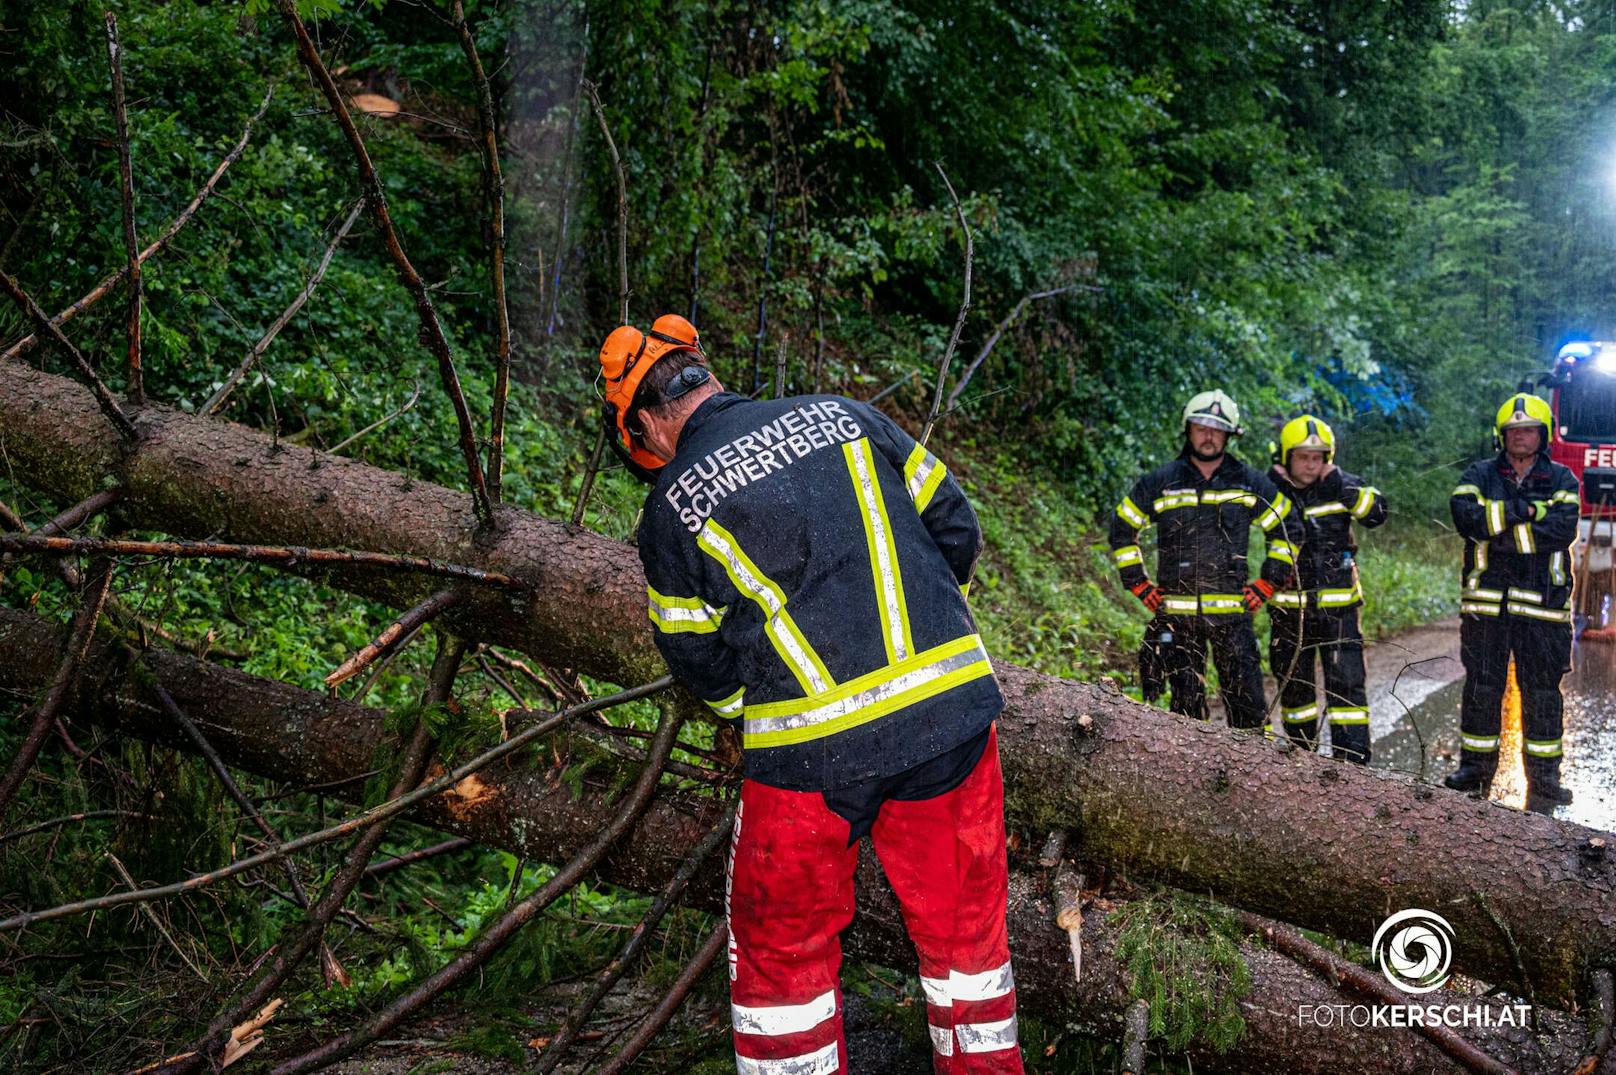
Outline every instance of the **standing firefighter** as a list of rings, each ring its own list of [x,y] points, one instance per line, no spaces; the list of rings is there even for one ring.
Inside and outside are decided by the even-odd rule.
[[[1315,689],[1315,660],[1322,665],[1325,699],[1322,715],[1330,725],[1333,756],[1363,764],[1371,758],[1363,642],[1360,621],[1363,594],[1357,570],[1353,523],[1374,529],[1384,522],[1389,510],[1380,491],[1333,464],[1336,442],[1332,427],[1313,415],[1302,415],[1283,426],[1273,474],[1276,487],[1294,503],[1304,519],[1305,538],[1297,559],[1298,588],[1276,594],[1270,607],[1270,668],[1278,683],[1286,735],[1311,749],[1316,746],[1321,710]]]
[[[1260,661],[1251,616],[1291,578],[1302,527],[1289,501],[1264,474],[1226,453],[1228,438],[1241,433],[1238,406],[1221,390],[1197,393],[1183,409],[1184,448],[1176,459],[1142,476],[1117,507],[1109,534],[1114,558],[1124,584],[1159,619],[1162,656],[1174,712],[1206,719],[1204,676],[1208,646],[1216,665],[1229,724],[1243,729],[1261,726],[1265,713]],[[1248,532],[1254,524],[1266,534],[1267,552],[1258,577],[1248,581]],[[1138,534],[1152,524],[1158,528],[1157,582],[1147,576]]]
[[[840,934],[852,918],[857,839],[870,834],[918,951],[937,1072],[1020,1073],[1014,989],[1006,934],[1007,870],[1001,775],[993,722],[1003,701],[964,597],[982,541],[973,509],[942,463],[875,408],[826,394],[757,403],[724,391],[708,370],[689,322],[667,314],[648,336],[627,325],[610,334],[600,354],[609,412],[624,447],[654,478],[638,536],[658,646],[674,674],[721,717],[740,724],[746,769],[728,869],[732,1030],[741,1074],[847,1072],[839,982]]]
[[[1523,704],[1523,744],[1529,806],[1542,807],[1571,802],[1571,792],[1560,784],[1562,713],[1560,682],[1570,663],[1572,574],[1570,548],[1578,533],[1580,497],[1578,480],[1570,469],[1549,459],[1554,417],[1547,402],[1520,392],[1501,405],[1494,424],[1498,456],[1472,463],[1450,499],[1455,526],[1465,540],[1461,600],[1461,657],[1466,673],[1461,706],[1461,766],[1443,782],[1453,789],[1486,793],[1496,772],[1503,698],[1512,655]]]

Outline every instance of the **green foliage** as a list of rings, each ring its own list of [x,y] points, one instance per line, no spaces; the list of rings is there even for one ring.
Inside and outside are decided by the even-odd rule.
[[[1239,1003],[1251,987],[1250,971],[1239,951],[1240,932],[1229,909],[1182,893],[1165,893],[1129,902],[1109,917],[1119,929],[1115,953],[1131,974],[1131,995],[1150,1004],[1149,1034],[1162,1041],[1167,1052],[1180,1052],[1198,1040],[1220,1053],[1235,1045],[1246,1031]]]

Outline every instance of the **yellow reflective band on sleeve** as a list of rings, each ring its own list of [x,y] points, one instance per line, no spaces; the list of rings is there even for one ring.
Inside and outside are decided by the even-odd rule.
[[[1270,540],[1267,553],[1268,557],[1289,564],[1295,564],[1299,550],[1296,545],[1290,542],[1278,539]]]
[[[1149,519],[1139,507],[1127,496],[1116,507],[1116,514],[1131,525],[1137,530],[1148,525]]]
[[[1488,564],[1487,544],[1479,543],[1470,543],[1474,550],[1474,567],[1465,580],[1465,586],[1468,590],[1478,586],[1482,575],[1486,572]]]
[[[992,668],[978,635],[968,635],[882,668],[812,697],[746,707],[743,740],[745,750],[792,745],[837,734],[940,694],[962,684],[992,674]]]
[[[1305,514],[1310,517],[1315,517],[1347,512],[1348,508],[1345,504],[1338,501],[1332,501],[1312,506],[1305,509]]]
[[[1479,487],[1473,484],[1462,484],[1454,489],[1451,495],[1453,497],[1470,497],[1482,503],[1486,502],[1482,496]]]
[[[1112,553],[1114,564],[1119,568],[1143,563],[1143,555],[1141,549],[1137,544],[1114,549]]]
[[[723,610],[713,608],[698,598],[667,597],[648,585],[648,615],[659,631],[670,634],[679,633],[711,633],[717,631],[723,618]]]
[[[1367,708],[1361,707],[1329,707],[1327,711],[1327,719],[1331,725],[1366,725],[1370,722]]]
[[[888,664],[906,659],[914,649],[898,555],[868,438],[842,445],[864,528],[876,596],[883,628],[883,641]]]
[[[1517,551],[1523,553],[1535,553],[1535,540],[1529,523],[1520,523],[1513,527],[1514,542]]]
[[[728,531],[714,519],[709,518],[697,536],[698,546],[722,566],[738,591],[755,601],[766,615],[765,629],[780,656],[808,695],[829,689],[835,682],[786,609],[786,598],[780,588],[759,570]]]
[[[732,718],[740,715],[744,707],[744,698],[745,688],[743,687],[725,698],[717,701],[705,700],[705,704],[721,717]]]
[[[1290,509],[1291,503],[1284,493],[1278,493],[1275,497],[1268,508],[1257,520],[1257,525],[1265,532],[1269,531],[1279,524]]]
[[[1498,750],[1500,738],[1496,736],[1478,736],[1467,734],[1461,734],[1461,744],[1463,749],[1475,752],[1494,752]]]
[[[1352,510],[1353,517],[1362,520],[1372,508],[1376,497],[1380,495],[1379,490],[1373,487],[1365,486],[1360,489],[1356,502]]]
[[[1526,754],[1535,757],[1560,757],[1562,753],[1562,740],[1557,738],[1548,740],[1524,740],[1523,749]]]
[[[1565,567],[1565,552],[1557,551],[1551,554],[1549,565],[1551,585],[1560,586],[1567,584],[1567,575]]]
[[[1494,500],[1484,500],[1487,516],[1488,535],[1497,535],[1505,529],[1504,512],[1504,505],[1502,501]]]
[[[917,512],[923,514],[947,474],[946,467],[922,445],[917,444],[910,454],[905,464],[904,480]]]
[[[1578,493],[1568,490],[1556,490],[1550,499],[1551,503],[1569,503],[1580,506],[1580,497]]]

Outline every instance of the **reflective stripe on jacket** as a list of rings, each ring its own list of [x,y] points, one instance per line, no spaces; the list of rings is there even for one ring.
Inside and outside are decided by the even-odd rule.
[[[1502,453],[1493,458],[1478,460],[1467,469],[1451,496],[1450,506],[1455,526],[1465,540],[1461,597],[1461,614],[1494,617],[1507,614],[1544,622],[1569,624],[1573,575],[1570,549],[1577,537],[1580,509],[1580,486],[1574,472],[1540,452],[1527,476],[1518,480],[1509,459]],[[1533,521],[1519,521],[1530,510]]]
[[[1363,593],[1358,573],[1353,523],[1372,529],[1384,523],[1390,511],[1381,491],[1364,483],[1361,478],[1337,467],[1308,486],[1297,488],[1282,467],[1275,466],[1270,473],[1277,488],[1294,502],[1303,521],[1304,536],[1297,562],[1297,588],[1274,595],[1272,608],[1333,610],[1355,608],[1363,603]]]
[[[944,465],[882,413],[867,405],[831,395],[758,402],[722,392],[702,402],[684,426],[676,453],[647,498],[638,536],[656,641],[672,672],[722,717],[741,721],[746,773],[752,779],[791,790],[822,790],[892,775],[940,754],[983,731],[1003,705],[988,658],[963,597],[982,543],[979,525],[963,491]]]
[[[1174,615],[1246,615],[1240,592],[1250,578],[1247,553],[1250,528],[1257,527],[1266,536],[1267,552],[1258,574],[1279,589],[1289,583],[1303,529],[1294,507],[1267,476],[1227,454],[1209,479],[1191,462],[1187,448],[1178,458],[1142,476],[1117,506],[1110,527],[1110,545],[1124,585],[1130,587],[1147,578],[1139,534],[1153,524],[1158,531],[1156,583],[1166,592],[1163,610]]]

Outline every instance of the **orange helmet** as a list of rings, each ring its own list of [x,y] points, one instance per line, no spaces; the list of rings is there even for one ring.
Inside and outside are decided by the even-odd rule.
[[[599,352],[608,424],[614,428],[618,443],[630,462],[646,471],[655,471],[665,465],[665,461],[636,443],[627,423],[638,388],[653,365],[664,356],[681,350],[703,355],[697,330],[683,316],[666,314],[658,318],[648,334],[631,325],[620,326],[608,335]]]

